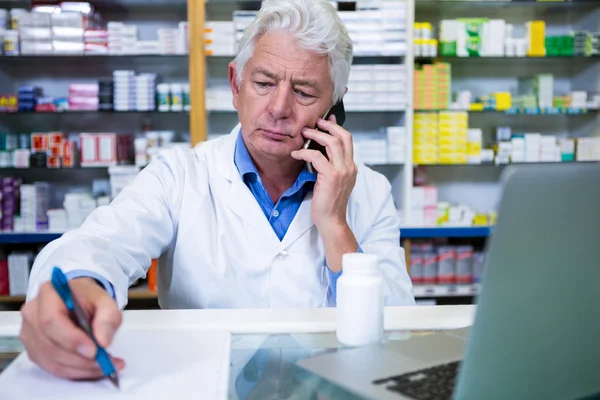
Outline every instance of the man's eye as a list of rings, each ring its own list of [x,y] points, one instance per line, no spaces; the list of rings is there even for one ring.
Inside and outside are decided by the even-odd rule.
[[[315,97],[311,95],[299,90],[295,91],[301,96],[308,99],[311,98]]]
[[[257,86],[262,87],[260,88],[265,88],[269,86],[270,84],[267,82],[255,82]]]

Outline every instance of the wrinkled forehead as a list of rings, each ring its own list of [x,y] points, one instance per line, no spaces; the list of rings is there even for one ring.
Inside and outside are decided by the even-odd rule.
[[[330,80],[329,56],[325,54],[320,54],[311,50],[307,50],[299,46],[290,34],[283,32],[270,32],[263,35],[257,40],[253,54],[249,61],[249,71],[251,74],[268,72],[275,75],[280,79],[289,79],[296,78],[309,79],[326,82]]]

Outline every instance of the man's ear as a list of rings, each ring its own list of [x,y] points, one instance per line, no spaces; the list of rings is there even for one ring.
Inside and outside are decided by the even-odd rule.
[[[232,95],[233,99],[232,98],[233,107],[237,110],[238,99],[239,93],[239,87],[237,83],[237,67],[236,63],[232,61],[228,66],[228,77],[230,85],[232,91]]]

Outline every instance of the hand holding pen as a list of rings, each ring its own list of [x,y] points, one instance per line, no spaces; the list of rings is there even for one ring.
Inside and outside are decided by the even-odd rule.
[[[117,329],[121,323],[121,313],[116,303],[99,284],[90,278],[78,278],[68,282],[68,287],[75,302],[79,304],[80,314],[89,319],[89,326],[93,333],[92,338],[78,320],[74,306],[69,307],[50,281],[42,285],[37,297],[24,305],[21,310],[23,320],[20,336],[30,359],[42,368],[59,377],[76,380],[89,379],[98,379],[108,375],[104,373],[111,370],[107,363],[102,364],[104,371],[98,361],[109,360],[117,373],[123,369],[125,365],[122,359],[112,357],[103,358],[102,351],[98,352],[98,347],[104,349],[109,346]],[[62,272],[58,268],[54,279],[57,284]]]

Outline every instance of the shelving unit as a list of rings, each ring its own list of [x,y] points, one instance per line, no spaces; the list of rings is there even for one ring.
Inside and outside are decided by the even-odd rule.
[[[431,238],[444,237],[461,237],[465,238],[482,237],[486,237],[490,235],[492,228],[487,226],[474,226],[470,227],[401,227],[401,239]],[[41,244],[47,243],[60,237],[62,233],[0,233],[0,244],[36,243]]]
[[[141,287],[139,288],[133,288],[129,290],[128,295],[128,299],[133,301],[142,300],[157,300],[157,293],[149,291],[147,288]],[[25,302],[26,296],[19,295],[17,296],[12,296],[0,296],[0,304],[5,303],[13,303],[20,304]]]
[[[0,94],[15,93],[18,86],[24,84],[40,86],[44,89],[44,95],[55,96],[65,95],[67,83],[92,83],[101,78],[111,78],[114,70],[133,70],[137,73],[156,73],[163,82],[190,82],[190,54],[141,54],[61,55],[36,55],[0,56]],[[70,111],[61,112],[28,112],[0,113],[0,132],[21,133],[58,131],[63,132],[107,132],[137,134],[146,130],[173,130],[184,139],[189,136],[191,115],[189,111]],[[93,5],[106,21],[119,21],[138,26],[138,40],[155,40],[157,28],[176,28],[179,21],[188,20],[188,0],[93,0]],[[62,197],[69,189],[90,188],[93,180],[108,180],[108,167],[38,168],[0,168],[0,177],[21,177],[25,183],[40,181],[50,182],[54,189],[51,207],[62,206]],[[62,234],[48,233],[0,233],[0,248],[6,255],[12,251],[31,250],[35,251]],[[145,286],[136,286],[129,290],[129,308],[156,307],[157,295]],[[0,309],[17,307],[25,300],[24,296],[0,296]],[[0,8],[31,8],[33,0],[6,1],[0,0]],[[189,22],[199,22],[196,15],[190,15]],[[202,100],[203,86],[195,91]],[[203,101],[198,101],[197,105],[203,108]],[[199,1],[189,0],[195,6]],[[199,28],[202,33],[201,20]]]
[[[415,285],[413,288],[413,294],[416,299],[427,298],[454,297],[470,297],[479,295],[480,285],[478,284],[471,284],[469,285]]]

